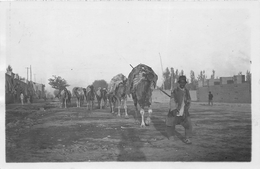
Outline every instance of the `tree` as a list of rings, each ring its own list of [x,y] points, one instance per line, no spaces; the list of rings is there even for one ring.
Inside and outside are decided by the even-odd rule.
[[[249,90],[251,94],[251,72],[247,70],[246,75],[246,80],[249,84]]]
[[[182,70],[181,69],[180,75],[183,76],[184,75],[184,71]]]
[[[212,70],[212,72],[211,79],[215,79],[215,70]]]
[[[201,71],[200,72],[200,73],[198,77],[198,80],[204,80],[208,77],[205,75],[205,70]]]
[[[202,81],[203,87],[204,85],[204,83],[207,77],[205,74],[205,70],[199,72],[201,73],[198,75],[198,81]]]
[[[6,70],[8,72],[12,72],[13,69],[12,68],[9,64]]]
[[[191,70],[190,75],[191,82],[192,84],[195,80],[195,74],[193,70]]]
[[[192,69],[191,71],[190,74],[190,89],[192,90],[196,90],[198,85],[198,82],[195,77],[195,73]]]
[[[56,89],[61,90],[70,85],[68,84],[67,84],[66,80],[62,78],[59,76],[53,75],[53,78],[48,79],[49,83],[47,84],[51,85],[52,88]]]
[[[179,74],[178,69],[176,69],[175,74],[175,79],[178,81],[180,75]]]
[[[200,73],[197,78],[199,81],[202,81],[203,77],[203,74],[201,70]]]
[[[247,70],[246,75],[246,81],[250,83],[251,83],[251,72]]]
[[[96,90],[100,87],[103,88],[107,88],[108,87],[108,83],[104,80],[95,80],[92,85],[93,85],[95,90]]]
[[[172,90],[175,86],[175,78],[176,80],[175,75],[174,68],[171,67],[171,78],[170,76],[171,82],[171,88]]]
[[[163,71],[164,85],[164,89],[166,89],[166,90],[171,88],[171,83],[170,72],[168,68],[168,66],[165,71],[164,73]]]

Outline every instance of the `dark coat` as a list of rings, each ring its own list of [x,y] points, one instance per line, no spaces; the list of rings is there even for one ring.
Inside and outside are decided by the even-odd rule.
[[[190,94],[188,89],[184,88],[184,91],[182,90],[178,87],[174,89],[171,93],[171,98],[173,98],[176,105],[177,105],[176,108],[177,110],[173,110],[172,113],[173,111],[173,116],[175,116],[177,112],[178,111],[181,109],[183,97],[184,97],[184,116],[189,116],[189,111],[191,99]]]

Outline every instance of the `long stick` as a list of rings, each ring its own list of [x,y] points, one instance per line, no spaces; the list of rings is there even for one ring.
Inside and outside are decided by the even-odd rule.
[[[159,52],[161,66],[162,72],[163,75],[163,68],[162,61],[160,53]],[[164,81],[162,85],[163,89],[165,88],[164,83]]]
[[[169,97],[172,97],[170,95],[161,89],[157,86],[158,89],[162,92]]]
[[[156,86],[159,90],[169,97],[172,97],[170,95],[161,89],[157,86]],[[134,70],[134,68],[130,63],[130,65]]]

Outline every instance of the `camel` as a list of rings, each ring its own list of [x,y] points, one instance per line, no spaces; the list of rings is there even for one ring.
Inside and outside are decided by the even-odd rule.
[[[101,110],[104,104],[104,109],[106,107],[107,103],[107,92],[106,88],[100,88],[102,87],[98,88],[97,93],[96,91],[96,96],[98,103],[99,110],[100,108]]]
[[[72,91],[74,96],[76,96],[77,101],[76,99],[76,101],[77,107],[81,107],[84,100],[84,92],[82,87],[74,87]]]
[[[137,103],[141,107],[140,111],[141,117],[141,127],[144,127],[149,125],[151,121],[151,117],[152,111],[151,107],[150,107],[152,103],[152,92],[156,85],[158,77],[154,72],[149,66],[142,64],[140,64],[134,68],[133,69],[130,73],[128,77],[127,92],[125,92],[129,95],[131,94],[134,101],[134,105],[136,110],[135,113],[135,117],[137,117],[138,108],[137,107]],[[145,112],[144,108],[148,106],[148,116],[145,121],[144,119]]]
[[[85,97],[86,97],[87,107],[88,110],[92,111],[94,106],[95,94],[94,87],[93,85],[89,85],[84,91]]]
[[[67,108],[68,99],[69,101],[70,99],[69,91],[65,88],[61,90],[60,89],[59,95],[60,103],[60,107],[61,109],[63,104],[64,104],[64,108]]]
[[[114,110],[115,107],[119,108],[118,109],[117,116],[121,116],[120,110],[121,108],[122,103],[124,104],[125,114],[126,119],[128,116],[127,110],[127,106],[126,102],[127,100],[126,89],[127,79],[123,74],[119,74],[112,78],[112,79],[108,87],[108,98],[110,106],[111,113],[115,113]]]

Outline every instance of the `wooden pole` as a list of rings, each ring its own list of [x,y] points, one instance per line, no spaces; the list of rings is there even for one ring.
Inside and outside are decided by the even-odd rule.
[[[162,61],[160,53],[159,52],[161,66],[162,72],[162,76],[163,74],[163,68]],[[165,85],[164,87],[164,82],[163,80],[162,87],[164,91]]]
[[[26,67],[27,71],[27,83],[28,81],[28,71],[29,67]]]
[[[31,64],[30,67],[30,81],[32,81],[32,73]]]

